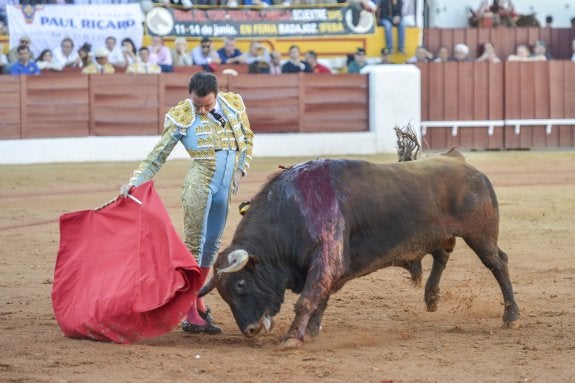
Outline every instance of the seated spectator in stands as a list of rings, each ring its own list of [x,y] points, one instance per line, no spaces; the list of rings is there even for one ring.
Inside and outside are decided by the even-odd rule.
[[[448,47],[446,46],[442,46],[438,49],[436,57],[431,61],[436,62],[446,62],[453,61],[451,57],[450,56],[450,52]]]
[[[212,46],[212,40],[208,37],[203,37],[199,45],[192,49],[192,55],[193,65],[202,65],[200,66],[215,64],[220,64],[221,60],[216,50]]]
[[[99,73],[106,74],[111,74],[115,73],[115,67],[108,62],[109,50],[104,47],[96,50],[93,55],[96,60],[90,64],[82,69],[82,73],[87,74],[95,74]]]
[[[188,47],[188,43],[185,37],[177,37],[174,41],[174,48],[171,52],[172,56],[172,60],[174,67],[191,66],[193,63],[191,52]]]
[[[64,37],[60,43],[60,45],[53,50],[53,59],[56,64],[60,66],[60,70],[65,67],[70,67],[74,65],[78,58],[78,54],[74,49],[74,44],[73,40],[69,37]]]
[[[117,39],[113,36],[108,36],[105,40],[105,46],[109,53],[108,58],[107,56],[108,63],[115,67],[123,68],[126,67],[126,63],[124,55],[121,48],[117,44]]]
[[[551,55],[547,52],[545,43],[544,42],[539,40],[540,41],[536,41],[533,47],[532,53],[530,57],[534,61],[546,61],[551,59]]]
[[[457,43],[454,47],[453,51],[454,61],[460,62],[471,61],[469,57],[469,49],[467,45],[462,43]]]
[[[269,66],[270,68],[270,72],[268,73],[276,75],[283,73],[281,71],[282,62],[281,64],[281,56],[279,52],[274,50],[270,52],[270,62]],[[574,56],[575,58],[575,54],[574,52]]]
[[[366,52],[364,48],[357,48],[356,51],[353,56],[353,59],[349,61],[347,68],[347,73],[360,73],[360,70],[367,65],[369,65],[367,63]]]
[[[241,64],[245,63],[245,57],[242,53],[236,46],[236,40],[231,37],[226,37],[224,40],[224,46],[217,51],[221,61],[221,64]]]
[[[293,73],[304,72],[311,73],[312,69],[308,63],[301,60],[301,53],[300,49],[298,45],[291,45],[289,49],[289,60],[282,65],[282,73]]]
[[[245,63],[249,65],[255,62],[266,62],[269,67],[270,59],[270,55],[268,49],[263,44],[258,41],[254,40],[250,44],[248,51],[244,55],[244,59]]]
[[[519,44],[516,49],[516,53],[513,55],[509,55],[507,59],[507,61],[531,61],[529,55],[530,57],[530,52],[528,47],[524,44]]]
[[[397,37],[398,41],[397,45],[397,49],[399,53],[405,54],[404,48],[405,36],[405,26],[402,17],[402,9],[403,5],[402,0],[380,0],[378,9],[380,20],[380,24],[384,27],[386,46],[389,54],[394,52],[393,36],[392,29],[395,25],[397,29]]]
[[[380,64],[394,64],[394,63],[390,61],[390,57],[388,53],[386,48],[382,48],[381,51]]]
[[[121,43],[121,48],[124,58],[126,67],[138,61],[138,56],[135,44],[130,38],[124,38]]]
[[[8,66],[8,60],[6,54],[4,54],[4,46],[1,42],[0,45],[0,74],[3,74]]]
[[[552,28],[553,18],[553,16],[549,15],[545,17],[545,27],[548,28]]]
[[[90,53],[91,51],[91,44],[87,43],[84,43],[78,50],[78,58],[74,66],[78,68],[84,68],[88,66],[93,63],[93,60]]]
[[[40,54],[36,62],[38,68],[42,71],[62,71],[63,67],[60,63],[55,61],[53,57],[51,49],[44,49]]]
[[[8,35],[8,30],[6,25],[4,21],[0,20],[0,35]]]
[[[164,45],[163,37],[159,36],[152,36],[152,44],[149,48],[150,52],[150,62],[159,65],[163,72],[173,72],[173,65],[172,56],[169,48]]]
[[[328,67],[318,62],[317,54],[315,51],[311,50],[306,52],[305,57],[305,62],[310,66],[311,70],[312,73],[316,73],[331,74],[332,72]]]
[[[244,0],[243,3],[243,5],[247,6],[251,5],[262,6],[267,6],[272,5],[272,1],[270,0]]]
[[[139,60],[132,64],[126,69],[126,73],[139,74],[160,74],[162,71],[160,67],[156,64],[149,62],[150,55],[149,48],[145,47],[141,47],[139,50]]]
[[[10,70],[10,75],[37,75],[41,73],[41,72],[34,60],[31,59],[31,55],[29,46],[25,45],[21,45],[17,47],[18,59],[15,63],[11,65]]]
[[[494,47],[490,42],[485,42],[485,43],[481,45],[479,57],[475,60],[479,62],[486,61],[493,63],[499,63],[502,61],[501,60],[498,56]]]
[[[411,64],[417,63],[430,62],[433,58],[433,54],[427,50],[427,49],[422,46],[418,46],[416,49],[415,56],[410,58],[406,61],[406,63]]]
[[[21,46],[27,46],[30,56],[30,60],[34,61],[34,56],[31,50],[31,39],[28,35],[24,35],[19,38],[19,42],[17,46],[11,49],[8,53],[8,61],[9,65],[11,65],[19,61],[19,57],[18,48]]]

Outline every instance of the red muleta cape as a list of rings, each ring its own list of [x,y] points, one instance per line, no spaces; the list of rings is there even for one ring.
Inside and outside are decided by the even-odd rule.
[[[141,204],[129,198],[118,200],[100,210],[89,210],[65,214],[60,217],[60,243],[55,270],[52,299],[56,320],[66,336],[121,343],[130,343],[168,333],[180,323],[199,291],[200,271],[198,265],[175,230],[168,214],[153,186],[154,182],[150,181],[134,189],[130,192]]]

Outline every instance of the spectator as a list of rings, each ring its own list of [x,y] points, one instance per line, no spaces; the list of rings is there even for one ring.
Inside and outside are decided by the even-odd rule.
[[[551,59],[551,55],[547,52],[545,43],[543,41],[539,40],[540,41],[536,41],[533,47],[532,53],[530,57],[534,61],[546,61]]]
[[[126,67],[127,63],[126,63],[124,55],[121,49],[117,44],[117,39],[113,36],[108,36],[105,40],[105,47],[109,50],[109,54],[107,58],[107,62],[113,66],[122,68]]]
[[[4,44],[0,43],[0,74],[5,73],[6,69],[8,66],[8,60],[6,54],[4,54]]]
[[[574,38],[571,43],[571,48],[573,53],[571,59],[572,62],[575,62],[575,38]]]
[[[318,73],[331,74],[332,72],[328,67],[318,62],[317,54],[315,51],[311,50],[305,53],[305,60],[310,67],[312,73]]]
[[[270,69],[269,73],[272,74],[277,75],[282,73],[281,68],[282,64],[281,63],[281,57],[280,53],[274,50],[270,52],[270,63],[269,65]],[[575,52],[574,54],[574,59],[575,57]]]
[[[163,72],[173,72],[173,67],[172,56],[169,48],[164,45],[163,37],[159,36],[152,36],[152,44],[149,48],[150,52],[150,62],[159,65]]]
[[[43,71],[62,71],[63,67],[61,63],[57,62],[53,57],[52,51],[49,49],[44,49],[40,54],[36,63],[39,69]]]
[[[448,62],[453,60],[450,56],[450,52],[448,47],[446,46],[441,46],[438,50],[436,57],[433,60],[433,62]]]
[[[78,59],[78,55],[74,48],[74,43],[72,39],[66,36],[60,43],[60,45],[54,49],[53,54],[53,59],[56,64],[60,66],[60,70],[65,67],[73,66]]]
[[[499,63],[502,61],[501,60],[498,56],[494,47],[490,42],[484,42],[486,43],[482,44],[480,54],[476,61],[480,62],[485,61],[487,61],[493,63]]]
[[[268,49],[262,44],[258,41],[253,40],[250,44],[248,52],[245,53],[245,57],[244,59],[245,63],[249,65],[257,62],[261,63],[266,63],[268,67],[270,63],[270,55]],[[264,64],[259,65],[264,66]]]
[[[21,45],[16,48],[17,49],[18,59],[15,63],[11,65],[10,70],[10,74],[15,75],[37,75],[41,73],[41,72],[37,65],[31,57],[30,49],[28,45]]]
[[[185,66],[189,66],[193,64],[191,53],[188,48],[188,43],[185,37],[177,37],[174,41],[174,48],[171,53],[172,55],[172,59],[173,65],[178,67]]]
[[[2,20],[0,20],[0,35],[8,35],[8,30],[6,25],[4,21]]]
[[[282,65],[282,73],[291,73],[306,72],[310,73],[312,70],[309,64],[301,60],[301,52],[299,46],[295,45],[291,45],[289,49],[289,58],[287,62]]]
[[[18,48],[21,46],[27,46],[30,56],[30,60],[34,61],[34,56],[31,50],[31,39],[28,35],[24,35],[19,38],[19,44],[8,52],[8,59],[9,65],[11,65],[19,61],[19,57]]]
[[[132,64],[127,68],[126,73],[141,74],[160,74],[162,71],[160,67],[156,64],[149,62],[150,54],[149,48],[145,47],[141,47],[139,50],[139,60],[138,60]]]
[[[509,55],[507,59],[507,61],[531,61],[529,55],[530,57],[530,52],[528,47],[524,44],[519,44],[516,49],[516,53],[513,55]]]
[[[138,61],[138,57],[136,47],[134,42],[129,38],[124,38],[121,43],[121,48],[124,58],[125,65],[126,67]]]
[[[454,50],[454,61],[461,62],[470,61],[469,54],[469,49],[467,45],[462,43],[459,43],[454,46],[453,52]]]
[[[356,51],[353,56],[353,59],[349,61],[347,68],[347,72],[350,73],[360,73],[360,70],[367,65],[366,52],[364,48],[357,48]],[[386,49],[386,53],[388,52]]]
[[[213,49],[211,39],[208,37],[203,37],[199,45],[192,49],[192,60],[194,65],[203,65],[218,64],[221,62],[220,58],[215,49]]]
[[[217,51],[220,58],[222,64],[240,64],[245,63],[245,57],[242,53],[236,46],[236,42],[234,38],[230,37],[226,37],[224,41],[224,46]]]
[[[394,52],[393,36],[392,29],[395,25],[397,32],[398,41],[397,45],[399,53],[404,54],[405,28],[402,17],[402,10],[403,4],[402,0],[382,0],[379,4],[379,10],[380,24],[384,27],[385,33],[386,48],[388,49],[388,55]]]
[[[553,18],[553,16],[549,15],[545,17],[545,27],[548,28],[552,28]]]
[[[394,63],[390,61],[390,58],[386,48],[382,48],[380,54],[381,52],[380,64],[392,64]]]
[[[93,60],[90,54],[91,50],[91,44],[87,43],[84,43],[78,50],[78,59],[74,65],[75,67],[80,68],[84,68],[88,66],[93,63]]]
[[[82,73],[87,74],[95,74],[99,73],[106,74],[111,74],[115,73],[115,67],[108,62],[109,50],[106,48],[98,48],[94,53],[95,62],[92,62],[89,66],[82,68]]]
[[[426,48],[422,46],[418,46],[416,49],[415,56],[407,60],[406,63],[411,64],[418,63],[429,62],[434,59],[433,58],[433,54],[426,49]]]

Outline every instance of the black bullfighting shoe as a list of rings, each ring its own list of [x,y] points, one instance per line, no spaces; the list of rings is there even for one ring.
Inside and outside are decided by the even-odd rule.
[[[211,309],[208,307],[206,307],[206,311],[204,312],[198,310],[198,313],[201,318],[209,324],[214,325],[215,325],[213,318],[211,314]]]
[[[210,323],[209,322],[204,325],[199,325],[193,324],[185,320],[182,323],[182,330],[187,333],[198,334],[206,334],[213,335],[221,333],[221,328]]]

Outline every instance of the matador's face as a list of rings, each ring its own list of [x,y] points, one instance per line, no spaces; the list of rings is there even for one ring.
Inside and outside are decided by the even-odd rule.
[[[211,93],[203,97],[198,96],[194,91],[190,95],[191,100],[195,110],[195,112],[201,115],[205,115],[209,113],[215,107],[216,103],[216,93]]]

